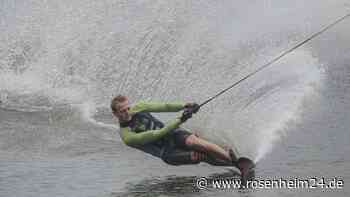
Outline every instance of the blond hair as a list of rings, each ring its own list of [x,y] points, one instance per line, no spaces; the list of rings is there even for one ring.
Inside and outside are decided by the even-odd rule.
[[[127,100],[127,97],[123,95],[120,95],[116,96],[112,99],[111,104],[110,106],[113,112],[117,112],[119,108],[118,109],[118,104],[123,102]]]

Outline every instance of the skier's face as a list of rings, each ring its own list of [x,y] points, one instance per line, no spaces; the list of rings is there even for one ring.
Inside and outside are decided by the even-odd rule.
[[[117,108],[118,109],[115,114],[120,121],[129,121],[131,119],[131,115],[129,114],[129,110],[130,108],[128,100],[126,100],[122,102],[117,104],[118,105]]]

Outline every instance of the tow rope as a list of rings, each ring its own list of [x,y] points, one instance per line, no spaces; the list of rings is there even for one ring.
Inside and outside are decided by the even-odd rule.
[[[199,107],[201,107],[213,100],[221,95],[239,84],[254,75],[271,65],[293,51],[302,46],[316,37],[320,35],[337,24],[344,20],[348,17],[350,16],[350,12],[344,16],[338,19],[332,23],[328,25],[319,31],[313,34],[301,42],[297,44],[293,47],[283,52],[279,55],[257,69],[253,72],[244,77],[238,81],[234,83],[228,87],[219,92],[215,95],[211,97],[199,105]]]

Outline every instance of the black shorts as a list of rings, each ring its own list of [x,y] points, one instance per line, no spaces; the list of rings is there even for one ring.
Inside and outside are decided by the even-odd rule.
[[[186,140],[188,136],[192,135],[192,133],[180,128],[174,130],[170,136],[168,136],[167,141],[163,149],[161,156],[162,160],[167,163],[173,165],[195,164],[199,162],[197,161],[192,161],[191,158],[191,152],[190,148],[186,145]]]
[[[178,128],[174,130],[171,137],[173,141],[175,146],[172,148],[187,149],[188,149],[187,145],[186,144],[186,140],[188,136],[192,135],[193,134],[183,129],[179,128]]]

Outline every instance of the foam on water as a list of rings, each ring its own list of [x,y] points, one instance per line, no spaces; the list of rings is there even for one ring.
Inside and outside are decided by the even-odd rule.
[[[97,126],[109,129],[115,130],[119,128],[120,127],[115,124],[109,124],[96,120],[93,116],[97,113],[97,109],[95,104],[91,102],[86,102],[82,104],[77,104],[78,109],[81,115],[82,120],[85,121],[89,122]]]
[[[254,159],[256,162],[262,159],[273,147],[280,137],[287,136],[288,127],[302,121],[300,117],[302,110],[303,102],[306,97],[312,96],[314,101],[318,99],[315,91],[322,85],[323,73],[322,67],[316,58],[306,49],[301,49],[292,53],[284,59],[245,81],[229,93],[214,101],[208,106],[203,107],[201,110],[208,113],[199,114],[194,118],[194,122],[188,124],[190,128],[194,128],[207,138],[220,144],[224,144],[229,145],[239,151],[240,155],[248,156]],[[268,60],[257,59],[257,63],[262,63]]]
[[[300,121],[300,116],[302,111],[303,101],[306,97],[312,96],[315,102],[318,98],[314,91],[322,85],[323,71],[321,66],[317,59],[313,57],[307,50],[299,50],[280,63],[280,69],[288,73],[284,74],[280,73],[278,74],[281,79],[290,79],[291,81],[288,86],[276,91],[264,98],[263,104],[272,107],[267,107],[266,115],[267,114],[272,117],[269,122],[268,119],[256,136],[256,140],[258,141],[257,151],[255,159],[257,162],[273,149],[273,144],[285,134],[290,124],[294,124]],[[272,71],[271,75],[277,75]]]

